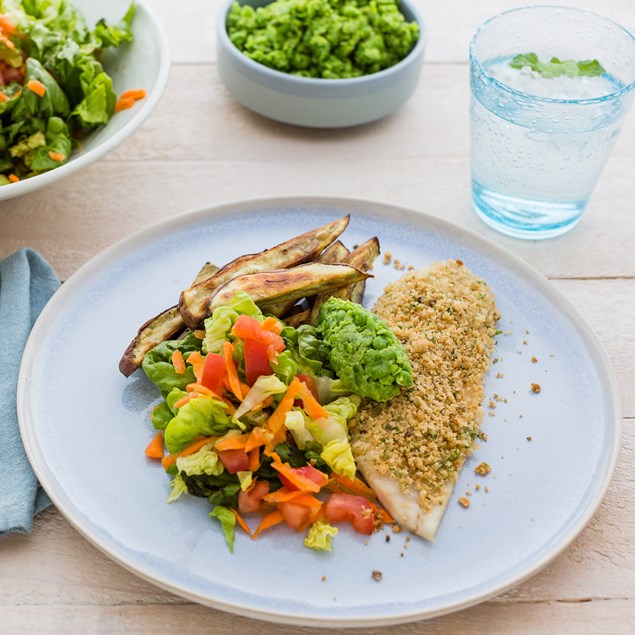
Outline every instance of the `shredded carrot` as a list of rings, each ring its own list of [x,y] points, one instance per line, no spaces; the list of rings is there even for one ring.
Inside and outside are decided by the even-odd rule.
[[[249,462],[249,471],[256,472],[260,466],[260,448],[255,448],[248,452]]]
[[[59,162],[63,162],[66,158],[66,156],[62,153],[50,151],[49,150],[48,155],[52,160]]]
[[[287,479],[292,485],[305,492],[317,492],[321,489],[320,485],[298,473],[298,472],[287,463],[282,463],[274,460],[271,464],[271,467],[277,471]]]
[[[269,437],[266,432],[262,427],[256,426],[250,431],[248,439],[244,449],[248,452],[267,443],[269,439]]]
[[[296,377],[294,377],[289,386],[283,398],[282,398],[273,414],[268,418],[268,427],[274,434],[278,433],[283,427],[286,414],[291,410],[296,397],[301,390],[302,382]]]
[[[0,30],[1,30],[8,35],[14,35],[17,31],[17,26],[6,16],[0,13]]]
[[[0,92],[0,103],[3,103],[9,101],[9,99],[1,90]]]
[[[261,522],[258,527],[255,531],[251,536],[252,539],[256,539],[261,532],[267,529],[280,523],[284,520],[282,514],[277,510],[271,512],[264,516]]]
[[[129,98],[124,99],[119,99],[115,104],[114,110],[117,112],[129,109],[134,106],[135,100]]]
[[[190,353],[187,359],[187,363],[192,365],[198,383],[200,383],[202,378],[205,364],[205,360],[204,359],[199,351],[195,351]]]
[[[283,487],[271,493],[264,496],[263,499],[265,502],[272,503],[286,502],[291,501],[298,497],[307,494],[301,490],[289,490],[285,487]]]
[[[171,361],[177,374],[184,374],[186,371],[186,366],[184,358],[182,352],[177,348],[173,353],[171,357]]]
[[[242,434],[240,435],[233,435],[222,439],[215,444],[215,449],[219,451],[242,449],[244,450],[250,435],[248,434]]]
[[[37,80],[30,80],[27,84],[27,88],[40,97],[43,97],[46,93],[47,90],[44,84],[43,84]]]
[[[180,452],[167,455],[162,460],[163,467],[167,470],[170,466],[174,464],[179,456],[187,456],[196,452],[209,443],[216,440],[219,437],[205,437],[195,441]]]
[[[177,459],[179,455],[178,453],[174,454],[169,454],[164,456],[161,462],[163,467],[166,471],[173,465],[175,464]]]
[[[319,403],[305,383],[301,382],[300,394],[303,404],[303,408],[308,415],[313,419],[328,418],[329,414]]]
[[[185,389],[189,392],[197,392],[200,394],[220,399],[215,393],[205,386],[201,384],[197,383],[191,383],[186,385]]]
[[[185,396],[174,402],[174,408],[182,408],[187,402],[201,396],[195,391],[191,391],[193,392],[188,392]]]
[[[189,445],[183,450],[182,449],[179,456],[188,456],[197,452],[205,445],[206,445],[211,441],[216,441],[217,437],[204,437],[195,441]]]
[[[138,101],[146,97],[146,91],[143,89],[135,89],[126,91],[120,95],[120,100],[126,100],[130,99],[134,101]]]
[[[10,173],[8,176],[9,181],[13,183],[19,182],[20,180],[21,179],[14,174],[15,173]]]
[[[7,48],[12,50],[15,49],[15,44],[7,37],[0,33],[0,40],[2,40]]]
[[[322,502],[314,496],[306,493],[302,493],[301,495],[294,498],[292,502],[297,504],[317,509],[321,508]]]
[[[205,330],[199,329],[193,331],[193,335],[198,339],[203,340],[205,337]]]
[[[266,318],[261,324],[261,328],[264,330],[270,331],[280,335],[284,326],[279,320],[271,316]]]
[[[251,536],[251,531],[245,521],[237,511],[233,509],[231,509],[231,510],[235,517],[239,526],[249,535]]]
[[[145,454],[150,458],[159,460],[163,458],[164,454],[163,439],[163,431],[159,431],[148,445],[145,450]]]
[[[232,344],[228,342],[224,342],[223,349],[228,381],[231,392],[242,402],[243,397],[243,393],[238,376],[237,370],[233,360],[233,348]]]
[[[331,474],[331,483],[329,484],[329,488],[364,497],[372,501],[376,501],[376,496],[375,492],[358,478],[352,478],[334,473]],[[333,485],[332,481],[336,481]]]

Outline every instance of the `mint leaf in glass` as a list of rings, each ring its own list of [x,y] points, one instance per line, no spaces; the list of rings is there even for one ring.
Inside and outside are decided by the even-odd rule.
[[[553,56],[549,62],[542,62],[535,53],[529,53],[516,55],[510,63],[511,68],[521,69],[528,67],[542,77],[548,79],[562,76],[573,77],[592,77],[599,76],[607,72],[601,64],[597,60],[584,60],[580,61],[568,60],[561,60]]]

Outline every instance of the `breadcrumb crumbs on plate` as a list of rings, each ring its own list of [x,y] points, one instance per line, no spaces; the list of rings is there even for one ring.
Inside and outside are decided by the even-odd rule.
[[[528,441],[532,441],[532,436],[527,436],[526,439]]]
[[[535,356],[532,356],[531,361],[531,362],[535,364],[536,362],[537,364],[538,360]]]
[[[471,503],[469,499],[469,498],[464,497],[460,497],[458,500],[458,502],[461,506],[465,508],[469,508]]]
[[[477,475],[481,476],[485,476],[488,475],[491,471],[491,466],[487,463],[484,461],[475,467],[474,471]]]
[[[536,394],[540,393],[541,392],[541,388],[540,384],[536,383],[532,383],[531,386],[531,391]]]
[[[372,310],[394,330],[403,345],[413,368],[414,383],[390,401],[380,404],[365,400],[358,411],[353,436],[352,449],[363,475],[367,463],[372,462],[374,471],[381,476],[390,476],[403,490],[418,492],[419,508],[426,513],[447,499],[447,482],[455,482],[466,457],[472,453],[483,416],[484,383],[495,344],[496,327],[499,316],[489,285],[455,260],[436,263],[428,268],[407,273],[387,287]]]
[[[372,576],[375,581],[381,581],[383,576],[382,572],[377,570],[373,570],[371,573]]]

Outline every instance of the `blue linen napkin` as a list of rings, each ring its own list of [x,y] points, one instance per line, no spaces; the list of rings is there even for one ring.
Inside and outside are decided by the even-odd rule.
[[[49,506],[51,502],[37,480],[27,458],[20,436],[17,417],[16,395],[18,374],[23,351],[30,331],[39,313],[60,284],[49,264],[37,253],[29,249],[23,249],[0,261],[0,464],[3,468],[0,489],[0,536],[10,533],[30,534],[34,515]]]

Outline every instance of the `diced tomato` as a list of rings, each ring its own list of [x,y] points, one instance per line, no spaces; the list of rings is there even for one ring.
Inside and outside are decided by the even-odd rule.
[[[315,521],[321,512],[320,508],[314,508],[289,501],[278,503],[278,509],[282,515],[286,523],[289,527],[298,531],[302,531],[308,527],[311,523]]]
[[[327,475],[309,464],[298,468],[290,468],[296,476],[313,482],[321,488],[327,483],[329,479]],[[287,478],[283,474],[279,474],[280,481],[290,490],[297,490],[301,489],[295,485]]]
[[[261,511],[263,504],[263,499],[269,492],[269,485],[267,481],[259,481],[261,480],[255,482],[252,486],[245,491],[240,491],[238,497],[238,504],[240,513],[258,512]]]
[[[324,516],[330,522],[337,523],[335,522],[349,521],[357,532],[368,535],[373,534],[374,516],[372,508],[366,498],[359,496],[341,493],[333,493],[329,499],[324,509]]]
[[[217,454],[224,465],[228,473],[234,474],[240,471],[245,471],[249,469],[250,461],[248,454],[242,449],[234,449],[230,450],[218,451]]]
[[[203,368],[203,376],[201,379],[201,384],[220,397],[223,393],[223,383],[225,379],[225,357],[216,353],[208,353],[205,359],[205,365]]]
[[[267,348],[267,345],[261,341],[247,336],[244,340],[244,359],[246,380],[248,385],[252,386],[259,376],[267,375],[271,375],[273,372],[270,366]]]

